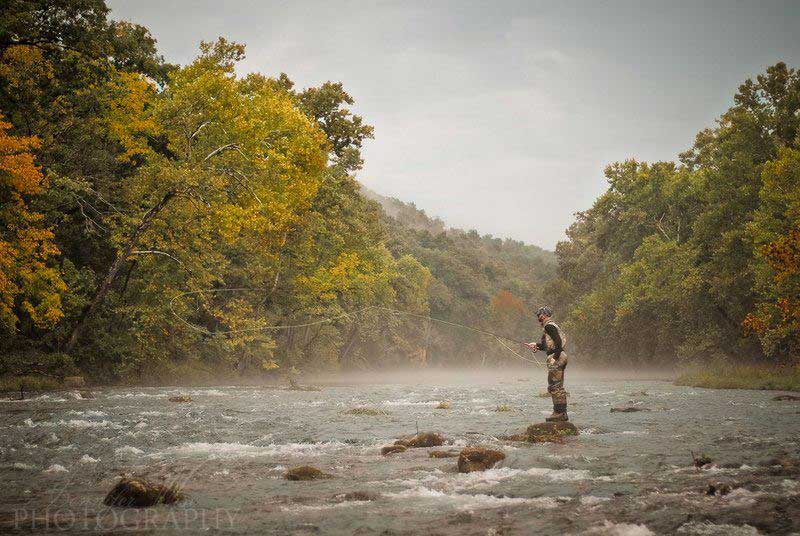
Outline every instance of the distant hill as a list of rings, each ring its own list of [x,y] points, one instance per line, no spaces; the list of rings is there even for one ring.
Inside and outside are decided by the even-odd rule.
[[[432,316],[524,339],[531,338],[538,328],[531,312],[543,303],[543,288],[556,277],[556,258],[554,253],[524,242],[481,235],[477,231],[448,228],[441,219],[429,216],[413,204],[378,194],[362,186],[361,194],[380,205],[389,249],[397,257],[409,253],[427,267],[433,277],[429,292],[429,305]],[[497,343],[467,331],[439,327],[434,328],[429,350],[429,361],[464,364],[502,359],[503,352],[498,350]]]

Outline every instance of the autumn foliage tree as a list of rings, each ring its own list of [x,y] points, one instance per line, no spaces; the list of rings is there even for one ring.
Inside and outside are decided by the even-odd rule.
[[[63,315],[61,308],[61,295],[65,289],[65,285],[52,261],[59,251],[53,240],[53,233],[42,225],[42,215],[31,209],[30,201],[47,187],[47,183],[40,170],[35,164],[33,152],[38,146],[39,142],[36,138],[15,136],[8,133],[11,126],[0,114],[0,329],[8,333],[20,330],[29,331],[52,327]]]

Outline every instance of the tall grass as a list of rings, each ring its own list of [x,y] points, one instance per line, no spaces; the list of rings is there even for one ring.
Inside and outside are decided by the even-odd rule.
[[[800,363],[793,365],[738,365],[721,362],[715,362],[702,367],[696,367],[680,375],[675,381],[675,385],[723,389],[743,389],[800,391]]]

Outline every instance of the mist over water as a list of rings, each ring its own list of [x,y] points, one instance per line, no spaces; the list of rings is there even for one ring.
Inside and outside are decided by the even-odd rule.
[[[630,379],[631,371],[566,370],[570,417],[581,433],[560,444],[531,444],[500,439],[542,419],[552,411],[543,370],[532,368],[503,370],[417,370],[301,378],[301,385],[324,379],[320,391],[294,391],[276,387],[228,386],[182,388],[106,388],[95,393],[95,400],[83,400],[74,392],[50,393],[28,401],[0,401],[0,476],[3,480],[0,528],[21,532],[52,532],[76,534],[98,529],[120,533],[148,529],[160,533],[293,534],[492,534],[732,534],[789,533],[796,528],[800,492],[795,471],[778,459],[798,457],[800,426],[796,405],[772,401],[774,393],[753,391],[716,391],[676,386],[662,379]],[[504,451],[506,459],[485,472],[458,474],[455,459],[430,459],[427,447],[382,457],[380,447],[416,430],[442,432],[449,442],[436,450],[458,450],[473,443]],[[101,502],[122,472],[181,484],[188,497],[183,503],[140,510],[108,509]],[[334,476],[330,480],[290,483],[282,477],[287,468],[310,464]],[[692,465],[692,453],[710,455],[715,463],[700,470]],[[705,495],[710,484],[728,483],[733,491],[723,496]],[[615,406],[634,406],[650,410],[636,413],[610,413]],[[346,411],[363,407],[381,410],[379,415],[351,415]],[[189,394],[194,402],[174,405],[168,397]],[[443,401],[450,402],[450,409],[435,409]],[[776,508],[786,514],[776,520]],[[512,411],[496,411],[501,404]]]
[[[535,365],[523,366],[514,364],[496,368],[437,367],[419,368],[405,368],[367,371],[315,374],[308,375],[302,380],[317,384],[417,384],[435,386],[468,385],[491,385],[524,380],[547,387],[547,372],[545,367],[539,367]],[[656,380],[671,381],[676,375],[675,371],[662,368],[645,367],[639,368],[594,368],[580,364],[574,365],[570,363],[566,370],[567,382],[603,381],[608,380]]]

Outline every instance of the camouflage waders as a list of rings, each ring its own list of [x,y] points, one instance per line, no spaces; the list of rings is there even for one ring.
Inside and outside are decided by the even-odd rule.
[[[564,387],[564,375],[568,360],[565,350],[566,338],[556,323],[549,320],[544,324],[545,332],[542,338],[548,357],[547,363],[548,369],[548,390],[553,402],[553,413],[546,421],[568,421],[567,410],[567,393]],[[553,337],[559,338],[558,344]],[[549,332],[553,332],[553,336]]]
[[[558,359],[548,358],[548,391],[551,395],[554,407],[555,408],[560,405],[566,406],[567,402],[567,394],[564,388],[564,375],[568,360],[566,353],[562,351],[561,355]]]

